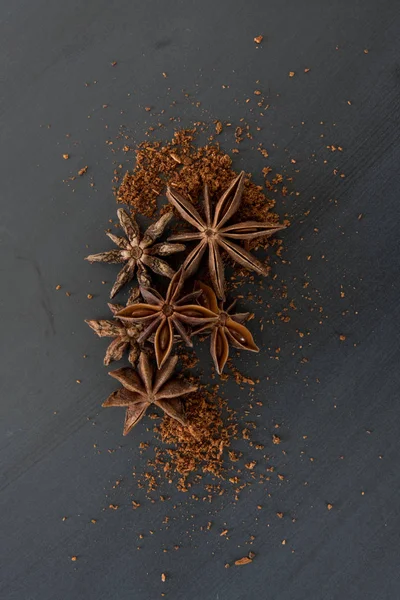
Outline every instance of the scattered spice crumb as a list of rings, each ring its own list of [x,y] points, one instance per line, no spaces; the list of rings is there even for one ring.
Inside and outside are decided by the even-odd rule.
[[[84,175],[87,171],[88,170],[88,166],[86,164],[86,166],[82,168],[78,171],[78,175],[80,176]]]
[[[65,153],[67,154],[63,154],[62,156],[64,160],[68,160],[69,158],[69,154]]]
[[[252,563],[252,558],[248,557],[250,556],[246,556],[240,559],[236,560],[234,564],[237,566],[245,565],[251,563]]]
[[[263,40],[264,35],[260,35],[255,37],[254,36],[254,41],[256,44],[260,44]]]

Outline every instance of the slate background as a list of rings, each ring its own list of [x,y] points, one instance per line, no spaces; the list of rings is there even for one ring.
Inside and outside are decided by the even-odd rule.
[[[400,597],[398,558],[399,541],[398,398],[399,379],[398,172],[399,157],[400,5],[393,0],[267,1],[106,1],[0,1],[1,96],[0,100],[1,178],[1,433],[1,597],[8,600],[153,599],[165,595],[176,600],[240,600],[258,598],[290,600],[386,599]],[[246,143],[234,161],[260,181],[264,164],[295,178],[293,189],[301,193],[277,204],[279,212],[289,214],[293,225],[285,234],[284,262],[274,260],[274,270],[287,284],[297,306],[288,325],[276,320],[263,330],[258,366],[244,356],[238,366],[262,379],[255,396],[265,403],[259,411],[259,439],[287,480],[271,483],[270,498],[257,483],[234,505],[228,495],[210,505],[165,487],[171,499],[132,511],[130,499],[138,497],[130,472],[142,462],[137,442],[150,439],[146,427],[127,438],[121,438],[122,412],[98,408],[113,386],[101,364],[105,347],[83,323],[83,318],[103,316],[106,291],[100,279],[112,280],[112,268],[91,266],[83,261],[89,243],[92,252],[106,249],[104,230],[115,209],[111,186],[115,157],[106,141],[115,139],[121,125],[127,125],[137,144],[160,110],[175,100],[176,106],[167,110],[165,139],[173,132],[167,116],[179,115],[184,126],[200,118],[230,120],[236,125],[241,116],[263,128],[254,143]],[[248,404],[248,392],[233,384],[226,389],[232,405],[240,411]],[[258,117],[252,90],[261,88],[271,103],[264,119]],[[245,555],[251,548],[257,555],[252,565],[225,569],[223,565]],[[281,423],[282,446],[270,447],[275,422]],[[90,166],[87,175],[75,181],[62,183],[84,165]],[[282,301],[263,290],[274,316]],[[271,153],[268,162],[254,149],[261,140]],[[341,144],[344,153],[329,153],[326,144]],[[257,49],[252,37],[263,33],[264,43]],[[199,531],[210,519],[214,525],[209,532]],[[117,512],[107,509],[110,502],[120,504]],[[275,517],[277,509],[286,513],[281,521]],[[280,361],[274,359],[276,347],[281,347]],[[226,526],[229,540],[218,536]],[[335,167],[347,177],[333,176]],[[169,574],[163,585],[160,572]],[[253,546],[245,544],[255,534]]]

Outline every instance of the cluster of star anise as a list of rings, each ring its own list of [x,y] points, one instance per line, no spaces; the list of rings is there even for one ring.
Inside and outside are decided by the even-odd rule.
[[[192,347],[192,337],[200,333],[210,333],[210,349],[216,370],[221,374],[228,358],[230,346],[240,350],[259,351],[249,330],[244,324],[249,317],[249,313],[232,313],[235,302],[225,309],[225,280],[221,251],[225,251],[239,265],[263,275],[267,274],[266,266],[240,245],[240,241],[269,236],[285,227],[274,223],[250,221],[229,223],[241,204],[245,172],[241,172],[232,182],[213,209],[206,184],[204,188],[204,218],[190,200],[168,187],[167,198],[183,219],[194,227],[195,231],[175,234],[164,242],[154,243],[162,234],[173,214],[169,211],[148,228],[142,236],[134,218],[123,209],[116,211],[126,238],[107,233],[118,249],[87,256],[88,261],[124,264],[111,291],[111,298],[136,275],[140,287],[132,291],[126,306],[108,304],[114,320],[87,320],[88,325],[100,336],[113,337],[104,359],[104,364],[121,359],[126,349],[131,366],[112,371],[110,375],[120,381],[124,386],[109,396],[102,406],[126,406],[124,436],[128,433],[142,417],[151,403],[159,406],[164,412],[184,425],[186,421],[182,396],[196,390],[198,386],[172,375],[178,359],[171,355],[174,344],[179,340]],[[192,291],[183,295],[183,288],[198,269],[206,251],[208,252],[208,269],[212,287],[197,280]],[[177,273],[161,257],[186,250],[185,245],[177,242],[197,241],[196,246],[188,253]],[[152,287],[148,269],[171,280],[164,296]],[[153,346],[155,359],[152,355],[148,342]]]

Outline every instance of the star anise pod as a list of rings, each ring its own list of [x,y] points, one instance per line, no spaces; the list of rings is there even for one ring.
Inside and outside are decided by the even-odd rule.
[[[119,361],[123,356],[124,352],[128,349],[129,352],[128,357],[129,362],[133,365],[137,362],[141,349],[141,345],[136,341],[144,327],[139,324],[132,324],[129,327],[117,319],[111,320],[102,319],[100,320],[84,320],[99,337],[113,337],[114,339],[108,346],[104,359],[104,365],[108,365],[113,361]],[[113,316],[123,309],[123,305],[107,303]],[[133,303],[137,298],[139,294],[138,288],[132,293],[127,303],[128,306]]]
[[[182,297],[179,296],[186,276],[182,267],[172,278],[166,294],[165,299],[154,289],[140,286],[140,290],[145,302],[131,305],[118,312],[116,316],[124,323],[128,325],[132,323],[140,323],[144,325],[144,329],[138,338],[138,342],[142,343],[154,333],[154,345],[158,368],[162,367],[170,354],[174,343],[174,331],[178,334],[189,347],[193,346],[186,326],[202,326],[216,319],[216,315],[210,310],[193,302],[203,293],[200,289]]]
[[[126,234],[126,238],[118,236],[108,232],[107,236],[117,245],[118,249],[87,256],[86,260],[90,262],[126,263],[119,273],[110,294],[112,299],[124,285],[133,279],[136,268],[137,270],[137,279],[141,285],[149,286],[151,282],[147,267],[156,273],[171,278],[176,272],[163,260],[158,256],[164,256],[184,250],[185,246],[181,244],[174,244],[167,242],[163,242],[153,245],[154,241],[162,234],[166,226],[172,217],[172,213],[166,213],[157,221],[148,227],[142,238],[138,226],[133,216],[129,216],[127,212],[122,208],[116,211],[122,228]]]
[[[198,386],[192,384],[186,380],[171,379],[178,357],[174,356],[168,358],[161,369],[155,373],[149,358],[145,353],[140,353],[138,371],[128,367],[118,369],[109,373],[113,377],[122,383],[123,387],[112,393],[104,403],[103,407],[117,406],[126,407],[126,412],[123,435],[128,434],[144,415],[148,407],[152,404],[160,407],[166,414],[180,422],[183,425],[187,425],[182,401],[180,396],[196,391]]]
[[[194,330],[192,335],[211,329],[211,341],[210,350],[217,372],[221,374],[228,358],[230,345],[237,349],[258,352],[259,350],[253,339],[252,334],[243,324],[249,318],[249,313],[242,313],[230,314],[236,302],[235,300],[226,311],[224,310],[222,301],[218,302],[215,294],[211,287],[201,282],[196,282],[196,287],[202,290],[202,294],[198,300],[202,305],[213,312],[216,316],[217,320]]]
[[[226,251],[233,260],[248,269],[264,275],[268,272],[266,266],[249,252],[232,240],[249,240],[259,237],[269,236],[286,227],[270,222],[247,221],[229,225],[227,223],[239,208],[242,197],[245,173],[242,171],[232,182],[216,204],[213,217],[207,184],[204,188],[204,204],[205,218],[204,220],[191,202],[174,190],[167,188],[167,194],[168,200],[178,211],[183,218],[196,228],[198,232],[177,234],[169,237],[167,241],[198,241],[197,245],[188,255],[183,265],[188,276],[192,275],[197,269],[204,253],[208,248],[209,262],[209,270],[212,282],[217,295],[220,299],[225,299],[224,270],[220,253],[221,249]]]

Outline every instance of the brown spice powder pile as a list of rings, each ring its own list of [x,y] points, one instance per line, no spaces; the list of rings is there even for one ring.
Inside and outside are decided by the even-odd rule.
[[[189,476],[199,472],[210,473],[218,478],[222,478],[224,470],[224,450],[229,448],[231,438],[237,434],[237,426],[235,422],[226,425],[223,415],[226,409],[226,402],[202,388],[188,398],[185,404],[186,415],[189,423],[186,427],[167,416],[163,418],[161,425],[155,427],[155,432],[160,436],[162,443],[172,446],[163,450],[158,449],[156,457],[155,467],[162,468],[167,478],[177,472],[180,476],[177,486],[181,491],[187,491],[191,484],[188,480]]]

